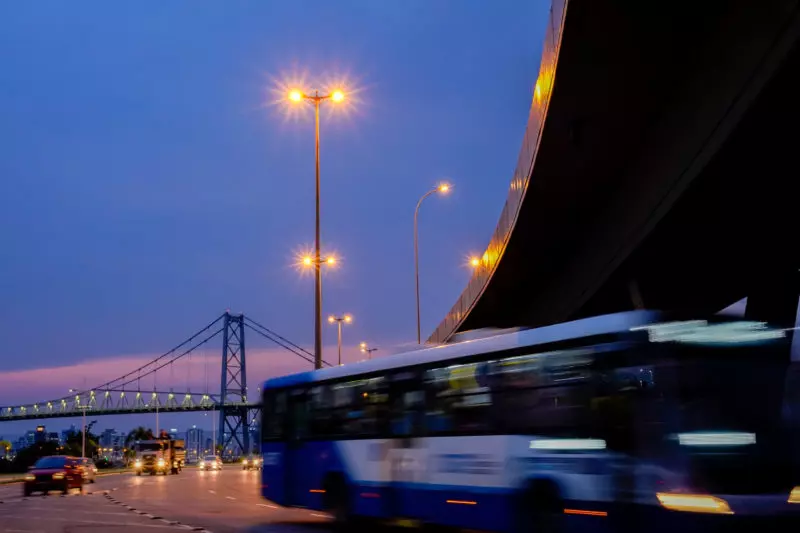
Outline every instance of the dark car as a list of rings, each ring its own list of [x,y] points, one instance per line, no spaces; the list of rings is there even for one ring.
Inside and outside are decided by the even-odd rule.
[[[58,490],[65,494],[72,488],[78,488],[82,493],[84,478],[83,468],[79,458],[64,456],[48,456],[40,459],[29,470],[24,482],[24,495],[27,496],[34,492],[42,492],[46,494],[52,490]]]

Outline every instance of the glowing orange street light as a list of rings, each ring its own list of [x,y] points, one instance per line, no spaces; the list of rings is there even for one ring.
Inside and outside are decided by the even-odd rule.
[[[304,260],[304,266],[314,266],[315,270],[315,357],[314,365],[316,370],[322,367],[322,307],[321,260],[320,250],[321,246],[320,227],[320,157],[319,110],[321,102],[329,99],[337,103],[344,101],[345,95],[341,90],[337,90],[327,95],[320,95],[316,90],[313,94],[307,94],[297,89],[292,89],[288,94],[288,98],[291,102],[298,103],[309,101],[314,105],[315,113],[315,166],[316,184],[315,207],[315,244],[314,255],[311,265],[307,265]]]
[[[348,324],[352,322],[352,316],[348,314],[336,316],[334,315],[329,316],[328,321],[332,324],[336,323],[338,328],[338,363],[341,367],[342,362],[341,358],[342,340],[342,324],[343,322]]]
[[[414,250],[415,272],[416,296],[417,332],[417,342],[421,345],[420,293],[419,284],[419,270],[418,247],[418,215],[421,204],[427,197],[435,193],[446,194],[451,190],[452,185],[446,182],[442,182],[430,190],[423,195],[418,202],[415,210],[414,219]]]
[[[480,259],[476,257],[472,257],[470,260],[470,265],[474,268],[475,268],[479,267],[480,263]]]
[[[368,359],[371,359],[371,353],[378,350],[378,348],[370,348],[366,342],[362,342],[360,345],[360,349],[362,353],[367,353],[368,355]]]
[[[298,256],[296,264],[304,268],[312,267],[317,264],[313,256],[308,254],[304,254],[306,255]],[[334,256],[329,256],[321,259],[319,265],[325,265],[329,267],[333,267],[337,265],[338,259]]]

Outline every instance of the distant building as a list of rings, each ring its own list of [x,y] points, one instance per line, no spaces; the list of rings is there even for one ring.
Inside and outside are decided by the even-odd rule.
[[[112,429],[107,429],[103,431],[100,435],[99,441],[100,447],[105,448],[112,448],[114,443],[114,438],[116,434],[115,429],[111,428]]]
[[[18,452],[23,449],[29,446],[27,438],[27,436],[22,436],[17,439],[13,444],[13,450],[14,452]]]
[[[46,438],[47,441],[50,442],[59,443],[60,441],[60,437],[58,432],[48,432]]]
[[[34,443],[45,443],[47,435],[45,426],[41,425],[36,428],[34,435]]]
[[[204,436],[204,431],[201,429],[194,426],[186,431],[186,446],[187,462],[196,462],[206,453],[204,445],[205,441]]]

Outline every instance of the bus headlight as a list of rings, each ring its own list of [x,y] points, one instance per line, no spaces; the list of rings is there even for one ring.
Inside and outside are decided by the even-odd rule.
[[[159,458],[157,462],[157,464],[159,467],[163,467],[165,464],[165,462],[163,458]]]
[[[137,459],[134,463],[135,468],[140,468],[142,465],[142,461]]]
[[[242,459],[244,460],[242,461],[244,465],[248,464],[248,460],[245,458],[246,459]]]
[[[708,495],[685,494],[679,493],[657,493],[656,495],[661,505],[670,510],[687,512],[721,514],[734,514],[725,500],[714,496]]]

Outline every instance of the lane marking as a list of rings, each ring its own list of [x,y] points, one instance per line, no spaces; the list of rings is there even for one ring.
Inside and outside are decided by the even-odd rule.
[[[209,493],[214,494],[216,494],[216,491],[212,490],[209,490]]]
[[[90,520],[79,518],[57,517],[51,517],[37,516],[35,519],[40,522],[51,522],[60,523],[71,522],[76,526],[90,524],[94,525],[113,526],[127,526],[139,528],[174,529],[174,526],[153,524],[148,524],[137,522],[113,522]],[[32,518],[28,515],[2,515],[5,519],[9,518],[29,520]]]
[[[329,516],[327,515],[316,513],[310,513],[311,516],[323,518],[329,518]]]
[[[258,503],[257,506],[269,508],[273,509],[277,509],[278,507],[273,505]]]
[[[230,496],[226,496],[226,499],[235,500],[236,498]]]

